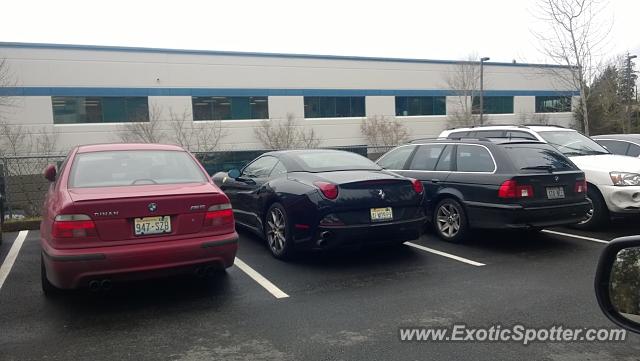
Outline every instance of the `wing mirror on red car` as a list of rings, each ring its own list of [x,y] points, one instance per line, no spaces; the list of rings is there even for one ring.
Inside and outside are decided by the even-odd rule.
[[[595,289],[598,302],[600,307],[606,316],[617,325],[636,333],[640,333],[640,236],[629,236],[615,239],[608,244],[601,254],[597,269],[595,280]]]
[[[45,169],[43,174],[46,179],[51,182],[53,182],[56,180],[57,170],[56,172],[56,167],[53,165],[48,165]]]

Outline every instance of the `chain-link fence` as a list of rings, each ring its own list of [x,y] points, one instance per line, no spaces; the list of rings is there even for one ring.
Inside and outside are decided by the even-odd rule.
[[[40,214],[41,209],[45,194],[49,186],[48,182],[43,176],[43,170],[49,164],[59,165],[64,160],[64,156],[26,156],[22,157],[10,157],[0,158],[0,191],[3,215],[1,219],[20,219],[25,217],[36,216]]]
[[[43,170],[48,164],[53,164],[59,167],[64,160],[64,156],[57,156],[44,155],[40,156],[6,157],[0,159],[0,203],[1,221],[8,219],[18,219],[40,215],[45,194],[49,186],[49,182],[43,177]],[[209,174],[213,175],[217,172],[229,170],[235,168],[239,169],[258,156],[268,151],[266,150],[243,150],[241,151],[222,151],[202,153],[195,153]],[[331,149],[339,149],[357,153],[374,160],[393,147],[387,146],[374,147],[362,146],[352,146],[348,147],[336,147]]]

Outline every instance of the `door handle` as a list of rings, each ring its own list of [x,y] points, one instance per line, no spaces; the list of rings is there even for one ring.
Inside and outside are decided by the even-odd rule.
[[[438,179],[431,179],[431,182],[435,184],[440,182],[440,180]]]

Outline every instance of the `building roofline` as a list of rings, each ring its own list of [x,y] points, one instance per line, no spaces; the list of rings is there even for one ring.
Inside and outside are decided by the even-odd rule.
[[[91,45],[69,44],[43,43],[0,42],[0,48],[21,48],[46,49],[99,51],[122,52],[133,52],[175,54],[204,55],[231,56],[257,57],[274,58],[303,59],[337,60],[360,61],[383,62],[418,63],[443,64],[478,63],[473,61],[459,60],[413,59],[409,58],[371,57],[357,56],[327,55],[299,54],[273,53],[226,51],[202,50],[174,49],[139,47],[117,46]],[[546,68],[563,68],[568,70],[571,66],[551,64],[519,63],[497,62],[486,62],[485,66],[539,67]]]

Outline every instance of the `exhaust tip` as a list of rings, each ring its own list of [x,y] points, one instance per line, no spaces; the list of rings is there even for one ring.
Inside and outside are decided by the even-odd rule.
[[[100,283],[98,280],[93,280],[89,282],[89,287],[91,291],[97,291],[101,288]]]
[[[101,288],[106,291],[110,290],[112,288],[112,284],[111,280],[105,279],[106,280],[102,280],[100,284]]]
[[[320,246],[326,246],[329,240],[332,236],[332,233],[329,231],[324,231],[320,233],[320,236],[317,242],[317,245]]]

